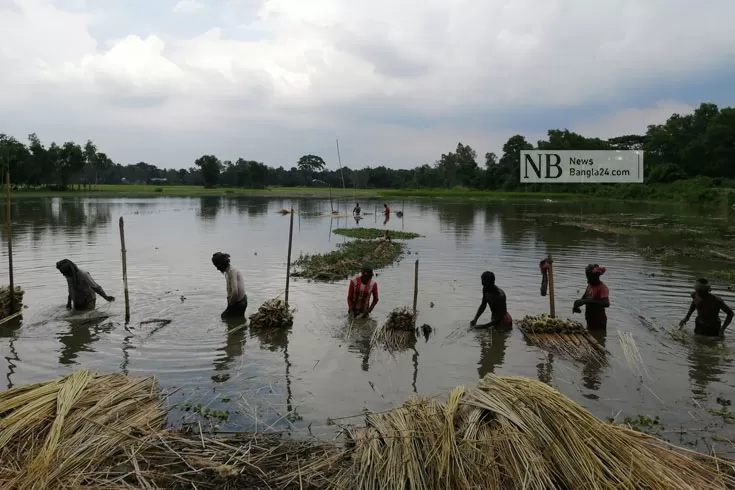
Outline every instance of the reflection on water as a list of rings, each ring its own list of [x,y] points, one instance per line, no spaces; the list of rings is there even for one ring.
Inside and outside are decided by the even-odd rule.
[[[610,235],[547,223],[549,216],[577,219],[610,216],[647,220],[664,230],[696,229],[708,224],[720,237],[735,237],[735,216],[729,211],[704,211],[685,206],[588,202],[504,202],[482,203],[408,202],[399,204],[404,216],[386,219],[381,201],[359,199],[367,221],[350,216],[354,199],[333,201],[342,217],[330,217],[330,200],[201,197],[193,198],[137,199],[56,198],[20,200],[13,205],[16,281],[26,291],[24,318],[0,326],[0,351],[8,387],[46,379],[82,366],[101,372],[119,371],[136,375],[156,375],[164,389],[176,387],[204,404],[213,392],[269,405],[274,413],[262,416],[272,424],[292,413],[295,425],[317,427],[327,418],[395,407],[413,393],[440,395],[458,385],[470,386],[482,375],[497,373],[538,377],[602,417],[616,412],[653,414],[676,403],[690,404],[692,395],[702,403],[716,396],[735,397],[728,380],[735,375],[731,353],[735,339],[710,345],[709,339],[697,339],[687,347],[672,343],[662,330],[676,324],[685,312],[693,278],[725,267],[720,263],[691,258],[671,259],[664,267],[635,253],[635,247],[672,244],[671,234]],[[289,300],[296,309],[293,328],[286,330],[238,328],[242,320],[220,321],[223,297],[222,276],[211,268],[212,251],[227,250],[243,274],[252,307],[283,294],[290,216],[277,213],[292,206],[302,212],[294,217],[293,257],[327,251],[350,239],[332,233],[337,227],[378,226],[422,234],[423,238],[407,241],[410,254],[421,258],[418,324],[431,324],[435,334],[391,352],[371,344],[374,331],[391,309],[413,304],[413,257],[378,272],[382,299],[369,320],[345,321],[346,282],[327,284],[292,279]],[[608,333],[592,333],[611,352],[607,366],[577,363],[547,353],[523,341],[520,331],[473,331],[468,321],[476,310],[480,272],[492,269],[508,298],[508,309],[514,319],[549,311],[549,298],[539,296],[539,259],[553,253],[556,311],[560,316],[571,317],[571,306],[585,288],[584,268],[590,261],[607,267],[605,282],[611,288]],[[67,313],[62,307],[67,291],[53,264],[65,256],[91,271],[109,294],[123,298],[117,218],[125,216],[132,319],[126,326],[122,301],[100,304],[94,319]],[[638,388],[614,334],[617,329],[632,332],[659,396]],[[680,409],[668,423],[687,424],[691,405],[677,405]],[[734,296],[715,280],[717,292],[730,302]],[[172,320],[164,328],[147,322],[162,318]],[[7,263],[6,247],[0,243],[0,263]]]
[[[115,327],[113,322],[108,321],[109,316],[105,315],[98,316],[96,315],[89,316],[85,314],[80,317],[69,316],[66,320],[68,324],[68,330],[56,336],[62,345],[59,357],[59,363],[63,365],[77,364],[76,360],[80,352],[93,352],[91,345],[95,342],[100,341],[100,334],[109,334]]]
[[[477,337],[480,348],[480,360],[478,364],[478,376],[482,379],[486,374],[495,373],[495,367],[503,365],[505,358],[505,353],[507,344],[511,331],[490,329],[490,331],[478,331]]]
[[[689,374],[690,388],[695,398],[700,399],[706,396],[708,385],[719,381],[728,374],[728,370],[732,365],[732,356],[731,352],[723,343],[720,339],[697,336],[689,347],[687,357],[689,364]]]

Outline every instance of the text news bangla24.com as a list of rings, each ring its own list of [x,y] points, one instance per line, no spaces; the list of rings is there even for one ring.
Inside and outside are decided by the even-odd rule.
[[[634,150],[598,150],[580,151],[527,150],[521,151],[520,172],[521,183],[642,183],[644,179],[643,166],[643,152]]]

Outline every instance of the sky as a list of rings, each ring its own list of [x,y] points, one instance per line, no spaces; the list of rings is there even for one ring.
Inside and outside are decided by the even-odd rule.
[[[342,164],[354,168],[383,165],[395,168],[410,168],[437,160],[460,142],[472,146],[483,161],[485,152],[501,153],[505,140],[521,133],[534,143],[551,128],[565,128],[601,138],[644,132],[648,124],[662,123],[673,113],[688,114],[703,101],[725,106],[735,105],[734,0],[298,0],[0,0],[0,131],[25,141],[34,131],[45,143],[92,140],[117,163],[147,162],[161,167],[188,168],[202,154],[213,154],[224,160],[242,158],[290,168],[303,153],[323,156],[329,168],[338,168],[335,139],[339,139]]]

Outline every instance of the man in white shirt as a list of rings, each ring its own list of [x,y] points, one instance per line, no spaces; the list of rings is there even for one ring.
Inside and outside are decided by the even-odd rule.
[[[244,317],[247,306],[247,296],[245,292],[244,280],[242,274],[230,264],[230,255],[222,252],[218,252],[212,255],[212,262],[216,269],[223,273],[225,276],[227,288],[227,307],[221,316],[224,317]]]

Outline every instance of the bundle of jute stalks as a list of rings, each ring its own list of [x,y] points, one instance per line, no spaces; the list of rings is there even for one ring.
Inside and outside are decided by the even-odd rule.
[[[531,343],[545,350],[582,362],[594,362],[602,364],[606,363],[606,351],[587,330],[581,323],[573,320],[553,317],[546,314],[527,316],[518,322],[519,327],[527,340]]]

